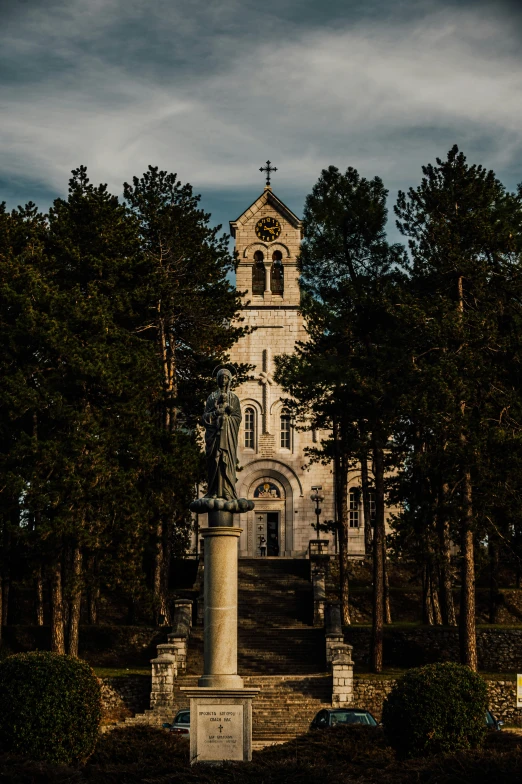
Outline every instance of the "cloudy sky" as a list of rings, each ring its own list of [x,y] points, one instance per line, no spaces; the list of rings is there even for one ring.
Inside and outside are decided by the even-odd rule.
[[[269,158],[279,169],[273,180],[274,191],[300,215],[304,200],[325,165],[354,166],[367,178],[379,173],[390,191],[390,207],[398,190],[419,182],[421,165],[443,155],[456,142],[470,160],[492,168],[510,189],[522,180],[522,1],[492,0],[217,0],[0,0],[2,24],[0,34],[0,197],[10,208],[33,199],[44,210],[56,196],[65,194],[70,169],[85,163],[93,182],[107,182],[114,193],[120,193],[122,182],[142,173],[150,163],[175,172],[203,195],[203,204],[225,227],[262,191],[264,180],[258,169]]]

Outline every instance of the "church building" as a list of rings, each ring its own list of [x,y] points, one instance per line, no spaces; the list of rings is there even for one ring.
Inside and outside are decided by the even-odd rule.
[[[241,402],[242,418],[238,448],[239,471],[237,485],[238,496],[254,500],[256,509],[240,516],[239,524],[243,529],[240,541],[240,556],[261,556],[260,544],[266,543],[268,556],[304,557],[307,553],[310,539],[315,538],[316,506],[310,497],[318,485],[325,500],[321,503],[321,521],[335,519],[333,465],[309,464],[304,450],[322,437],[314,431],[298,432],[290,414],[283,406],[284,391],[274,381],[274,356],[293,352],[296,342],[306,340],[307,335],[300,309],[300,292],[297,262],[302,236],[302,221],[275,195],[268,181],[264,191],[230,226],[237,254],[236,286],[243,293],[243,324],[256,329],[239,340],[231,350],[231,361],[254,364],[253,379],[234,389]],[[360,479],[355,471],[350,486],[350,531],[349,550],[352,555],[364,555],[364,527],[362,503],[359,491]],[[333,552],[333,535],[320,533],[321,539],[331,539],[330,552]]]

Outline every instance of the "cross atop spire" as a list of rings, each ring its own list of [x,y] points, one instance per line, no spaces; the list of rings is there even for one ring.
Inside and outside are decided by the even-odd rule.
[[[261,167],[260,170],[262,172],[266,172],[266,188],[270,188],[270,174],[273,172],[277,171],[277,167],[271,167],[271,163],[268,159],[265,167]]]

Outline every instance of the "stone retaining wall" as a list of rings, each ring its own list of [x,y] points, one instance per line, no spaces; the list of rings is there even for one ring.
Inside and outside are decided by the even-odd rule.
[[[514,681],[504,681],[488,680],[489,706],[495,717],[509,724],[520,725],[522,721],[522,709],[516,709],[516,685]],[[377,720],[381,721],[383,702],[395,683],[393,679],[367,679],[356,677],[354,681],[354,707],[369,710]]]
[[[139,626],[100,625],[94,626],[81,624],[80,628],[79,643],[79,655],[93,666],[117,668],[148,666],[151,659],[155,657],[157,645],[167,641],[167,627],[160,628]],[[44,626],[15,625],[3,628],[3,644],[14,653],[36,650],[50,650],[50,627]]]
[[[144,675],[130,675],[121,677],[101,678],[102,706],[102,725],[106,725],[116,723],[142,712],[149,708],[151,685],[151,677]]]
[[[403,628],[384,628],[384,664],[388,667],[413,667],[441,661],[459,661],[458,629],[454,627],[437,627],[414,626]],[[522,628],[478,628],[477,633],[477,645],[479,669],[488,672],[522,672]],[[353,646],[353,657],[356,664],[369,664],[370,639],[371,631],[368,627],[349,626],[344,629],[345,642]]]

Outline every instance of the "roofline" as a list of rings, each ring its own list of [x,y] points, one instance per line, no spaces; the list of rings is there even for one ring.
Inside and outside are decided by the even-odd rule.
[[[261,197],[267,194],[267,202],[270,203],[279,210],[294,227],[300,229],[302,239],[303,234],[302,222],[284,203],[280,198],[275,195],[270,187],[265,187],[264,191],[245,209],[235,221],[229,221],[231,235],[235,238],[236,236],[236,231],[241,217],[257,203]]]

